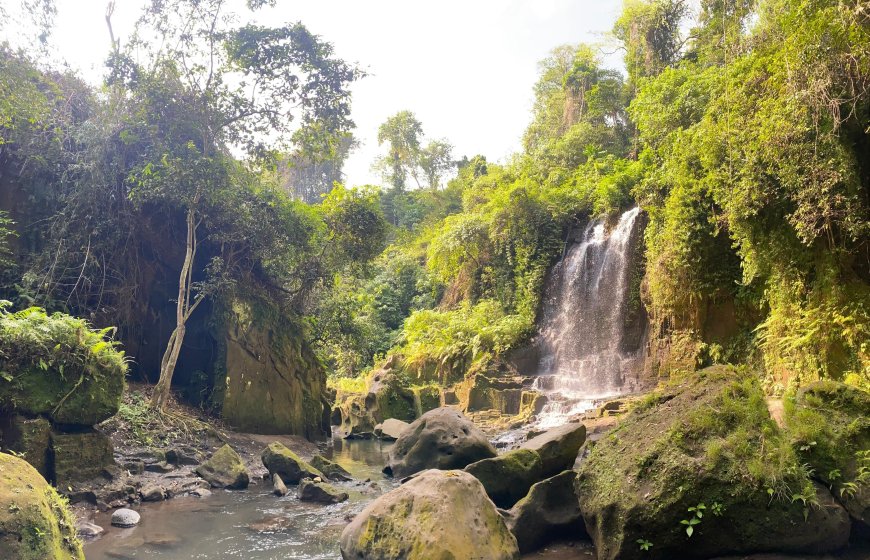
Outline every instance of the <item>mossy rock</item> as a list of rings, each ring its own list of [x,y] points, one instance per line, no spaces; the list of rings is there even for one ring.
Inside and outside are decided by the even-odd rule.
[[[124,389],[127,368],[123,353],[115,349],[114,343],[106,339],[108,330],[94,331],[85,321],[62,314],[47,315],[40,309],[32,308],[13,314],[0,310],[0,368],[5,378],[0,385],[0,408],[33,416],[46,415],[55,423],[92,426],[113,416],[119,409]]]
[[[339,406],[341,416],[340,433],[345,437],[372,437],[375,426],[390,418],[411,422],[418,416],[418,407],[417,396],[409,386],[406,379],[385,366],[383,368],[375,370],[369,375],[366,393],[362,395],[349,395]]]
[[[320,477],[325,480],[326,475],[303,460],[291,450],[279,442],[273,442],[264,449],[261,454],[261,458],[264,465],[271,474],[279,474],[284,482],[291,484],[298,484],[302,479]]]
[[[429,470],[417,475],[398,488],[374,500],[344,529],[340,541],[342,558],[423,560],[484,558],[488,560],[518,560],[519,554],[515,538],[508,530],[503,519],[485,493],[479,481],[469,474],[462,471]]]
[[[427,385],[425,386],[417,386],[412,388],[415,397],[416,411],[417,417],[425,413],[441,406],[441,388],[436,385]]]
[[[757,379],[728,367],[716,366],[684,378],[682,386],[671,387],[661,398],[649,398],[595,445],[581,464],[576,489],[586,527],[595,544],[599,559],[670,558],[707,558],[721,555],[763,552],[821,553],[837,550],[848,542],[850,527],[848,513],[834,501],[827,489],[813,483],[789,443],[769,416],[763,392]],[[642,543],[652,542],[650,550],[641,550]],[[703,505],[701,518],[694,512]]]
[[[73,517],[64,501],[36,470],[24,460],[0,452],[0,558],[20,560],[84,560],[84,555],[76,534]]]
[[[50,480],[53,474],[49,460],[51,445],[51,424],[43,417],[29,418],[18,415],[12,415],[2,420],[2,436],[0,440],[5,451],[12,451],[32,465],[46,480]]]
[[[100,475],[104,468],[114,464],[113,447],[108,437],[101,432],[93,429],[81,432],[67,433],[54,431],[51,438],[54,461],[54,473],[56,484],[63,489],[75,482],[87,481]]]
[[[525,449],[516,449],[495,457],[481,460],[466,466],[464,470],[479,480],[490,498],[498,507],[508,509],[524,497],[532,486],[543,478],[543,471],[541,458],[536,451]]]
[[[310,463],[311,466],[322,473],[328,478],[332,480],[348,481],[352,480],[351,474],[345,469],[336,463],[327,459],[320,455],[315,455],[312,459]]]
[[[230,445],[226,444],[213,454],[211,458],[196,468],[195,472],[209,483],[213,488],[243,489],[248,487],[249,481],[249,475],[243,461],[237,452]]]
[[[834,495],[846,508],[855,519],[870,525],[870,394],[858,388],[829,380],[823,380],[802,388],[794,398],[786,400],[784,420],[787,433],[792,445],[802,462],[809,464],[814,469],[814,476],[832,489]]]

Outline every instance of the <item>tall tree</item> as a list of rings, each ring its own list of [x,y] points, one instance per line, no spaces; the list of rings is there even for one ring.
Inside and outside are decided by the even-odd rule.
[[[197,270],[197,249],[204,239],[200,227],[239,190],[239,164],[231,155],[231,149],[240,150],[255,162],[294,148],[304,154],[331,153],[351,126],[348,84],[359,76],[359,71],[333,56],[333,48],[298,23],[273,28],[250,24],[235,27],[235,15],[228,10],[226,0],[152,0],[139,20],[136,33],[124,50],[117,49],[110,61],[110,85],[123,90],[129,111],[127,138],[146,138],[142,162],[135,168],[132,198],[138,202],[167,204],[182,211],[186,228],[183,262],[179,276],[176,306],[176,325],[164,353],[151,405],[161,410],[166,401],[185,334],[186,323],[199,304],[219,285],[223,263],[215,260],[204,270]],[[205,274],[211,281],[194,281]]]
[[[418,187],[420,186],[416,169],[421,139],[423,135],[421,123],[411,111],[404,110],[390,117],[378,128],[378,145],[388,144],[388,155],[376,164],[381,170],[385,179],[393,188],[400,191],[406,188],[409,175],[415,179]]]
[[[453,169],[456,165],[452,155],[453,146],[445,139],[433,140],[420,150],[418,158],[418,164],[426,180],[428,187],[432,190],[439,190],[441,182],[446,173]]]

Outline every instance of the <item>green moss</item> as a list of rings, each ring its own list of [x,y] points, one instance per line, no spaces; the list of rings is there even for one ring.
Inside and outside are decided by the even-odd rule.
[[[213,454],[211,458],[196,468],[196,472],[213,486],[234,489],[242,489],[248,487],[249,477],[243,461],[237,452],[230,445],[226,444]]]
[[[497,506],[505,509],[509,508],[526,495],[530,487],[543,478],[543,466],[541,458],[537,452],[526,449],[516,449],[495,457],[478,461],[467,466],[464,470],[479,480],[490,498]]]
[[[92,330],[86,321],[58,313],[48,316],[42,309],[32,308],[11,314],[0,306],[0,407],[33,415],[46,414],[57,423],[70,424],[93,425],[110,417],[117,412],[121,402],[127,368],[123,352],[116,350],[116,343],[106,338],[112,329]]]
[[[73,518],[64,499],[25,461],[6,454],[0,454],[0,557],[21,560],[84,560],[84,555],[76,535]]]

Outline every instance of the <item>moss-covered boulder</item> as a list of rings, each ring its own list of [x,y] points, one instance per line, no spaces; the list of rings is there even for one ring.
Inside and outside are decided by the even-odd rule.
[[[568,470],[533,485],[526,496],[515,504],[505,515],[507,526],[516,538],[521,552],[526,553],[536,550],[551,541],[564,537],[575,538],[585,535],[578,500],[574,492],[574,486],[577,476],[576,471]]]
[[[279,442],[273,442],[264,449],[261,454],[261,458],[264,465],[270,474],[279,474],[284,482],[291,484],[298,484],[302,479],[319,477],[326,478],[326,475],[303,460],[291,450]]]
[[[516,541],[478,480],[463,471],[430,470],[419,474],[398,488],[380,497],[367,506],[343,531],[340,541],[341,555],[346,560],[417,560],[485,558],[489,560],[514,560],[519,558]]]
[[[300,501],[306,501],[327,504],[340,503],[347,500],[349,496],[347,493],[330,484],[320,481],[306,479],[299,482],[298,497]]]
[[[345,469],[338,464],[325,458],[319,454],[312,457],[310,465],[322,473],[328,478],[332,480],[347,481],[353,480],[351,474]]]
[[[543,477],[542,461],[537,452],[526,449],[516,449],[495,457],[481,460],[466,466],[464,470],[479,480],[483,486],[491,500],[500,508],[509,508],[526,495],[532,485],[540,481]]]
[[[586,429],[584,425],[579,423],[568,423],[551,429],[528,440],[522,444],[520,448],[534,451],[540,456],[542,463],[543,476],[548,477],[573,467],[580,449],[586,438]]]
[[[0,453],[0,558],[20,560],[85,560],[81,545],[76,536],[74,519],[63,500],[36,470],[25,461],[7,454]]]
[[[113,447],[108,437],[100,431],[92,429],[82,431],[67,433],[54,430],[51,437],[55,480],[58,487],[64,489],[76,482],[86,481],[101,475],[105,468],[114,464]]]
[[[224,330],[223,348],[225,352],[225,389],[220,397],[222,416],[227,423],[240,430],[266,434],[292,434],[319,440],[329,434],[329,414],[331,401],[327,392],[325,371],[302,334],[301,328],[275,307],[258,298],[227,301],[221,306]]]
[[[813,468],[815,476],[831,489],[835,498],[842,503],[853,517],[865,524],[870,525],[870,394],[858,388],[825,379],[801,389],[794,399],[786,399],[784,420],[786,429],[793,447],[801,460]]]
[[[0,409],[34,416],[45,415],[55,423],[93,426],[118,412],[122,397],[127,369],[123,352],[117,350],[115,343],[107,338],[112,329],[92,330],[86,321],[61,314],[46,315],[42,309],[33,308],[11,314],[0,307]]]
[[[684,378],[684,383],[647,399],[596,445],[580,465],[576,489],[586,528],[594,542],[599,559],[670,558],[707,558],[722,555],[773,551],[811,553],[834,551],[846,545],[851,528],[847,512],[835,503],[827,489],[813,483],[783,434],[769,416],[764,396],[756,377],[717,365]]]
[[[239,455],[233,448],[226,444],[215,452],[208,460],[196,468],[195,472],[209,483],[212,487],[234,489],[242,489],[247,488],[250,478],[243,461]]]
[[[483,433],[470,421],[455,409],[445,407],[429,411],[415,421],[399,436],[389,453],[388,463],[383,472],[396,477],[403,477],[427,469],[460,469],[479,460],[497,456],[497,452]]]
[[[27,418],[17,414],[0,419],[0,441],[3,451],[11,451],[27,461],[45,478],[49,480],[54,476],[49,459],[51,446],[51,424],[43,417]]]

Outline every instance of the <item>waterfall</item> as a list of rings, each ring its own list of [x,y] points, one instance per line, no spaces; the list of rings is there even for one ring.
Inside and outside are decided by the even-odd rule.
[[[604,220],[592,221],[585,229],[581,242],[570,247],[551,273],[543,303],[541,325],[537,341],[539,356],[535,388],[549,395],[549,401],[539,417],[541,428],[563,423],[567,417],[588,410],[596,400],[626,393],[636,389],[637,373],[641,365],[640,342],[628,340],[632,335],[626,328],[625,323],[630,277],[632,273],[633,235],[640,209],[634,208],[622,214],[617,224],[608,232]]]

